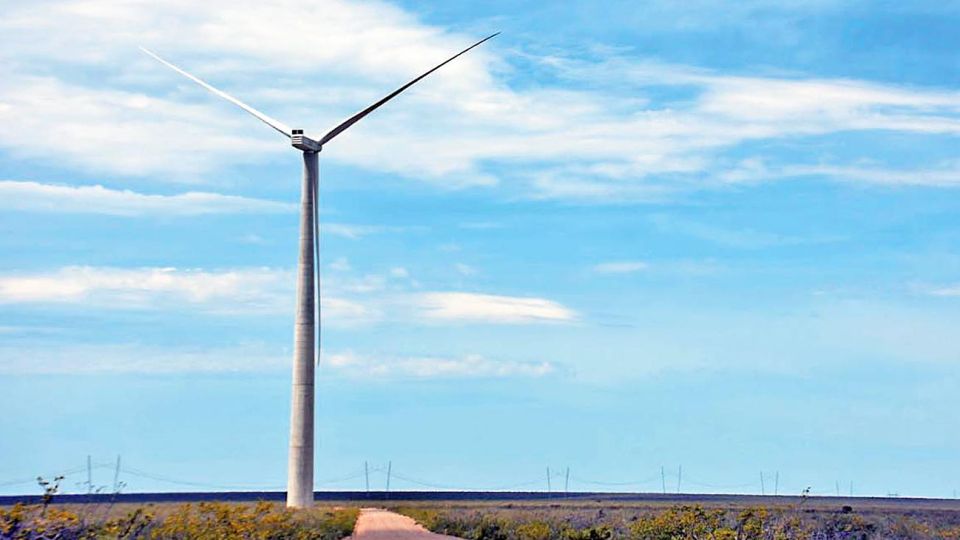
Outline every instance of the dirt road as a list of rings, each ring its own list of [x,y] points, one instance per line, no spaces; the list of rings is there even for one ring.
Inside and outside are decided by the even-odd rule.
[[[381,509],[371,508],[363,508],[357,521],[351,540],[460,540],[453,537],[431,533],[408,517]]]

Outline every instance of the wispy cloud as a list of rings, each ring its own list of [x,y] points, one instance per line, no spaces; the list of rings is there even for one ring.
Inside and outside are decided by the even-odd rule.
[[[183,305],[197,306],[212,312],[253,312],[286,310],[293,302],[289,293],[293,277],[292,272],[267,268],[251,268],[217,271],[169,268],[130,268],[71,266],[47,273],[9,274],[0,276],[0,303],[57,303],[125,309],[173,308]]]
[[[292,313],[295,297],[294,272],[286,269],[260,268],[241,268],[214,270],[155,267],[123,268],[115,267],[69,266],[50,271],[0,274],[0,304],[52,304],[82,306],[87,309],[132,310],[175,310],[188,309],[215,315],[233,315],[276,313]],[[404,267],[392,267],[384,273],[353,274],[345,259],[324,283],[321,305],[324,324],[348,327],[373,324],[388,320],[447,322],[473,322],[515,324],[575,320],[576,312],[562,305],[544,298],[503,296],[462,292],[415,293],[416,283]]]
[[[616,262],[607,262],[598,264],[593,267],[593,271],[600,274],[626,274],[638,272],[649,268],[649,264],[642,261],[618,261]]]
[[[322,233],[341,237],[353,240],[357,240],[373,234],[405,232],[410,231],[423,230],[419,227],[390,226],[338,223],[335,222],[331,223],[321,223],[321,229]]]
[[[323,365],[336,372],[348,376],[366,379],[381,378],[481,378],[542,377],[556,372],[556,366],[549,362],[525,362],[490,359],[480,355],[469,355],[453,358],[428,356],[420,357],[377,358],[347,352],[324,356],[321,361]]]
[[[201,175],[230,161],[244,163],[260,161],[272,152],[283,150],[282,146],[272,147],[257,136],[258,131],[246,129],[242,119],[218,113],[216,109],[150,97],[140,92],[100,87],[92,88],[46,75],[27,75],[0,68],[5,84],[0,87],[0,145],[9,150],[14,157],[49,160],[49,147],[44,135],[58,137],[57,161],[93,171],[134,176],[162,176],[169,181],[199,183]]]
[[[163,347],[133,343],[107,344],[93,344],[89,345],[45,343],[39,344],[0,345],[0,374],[85,374],[108,373],[154,373],[243,372],[268,372],[290,367],[290,356],[280,348],[269,347],[261,343],[251,343],[217,348],[187,347]]]
[[[277,372],[290,368],[290,356],[284,348],[256,342],[217,347],[188,347],[147,345],[138,343],[94,344],[36,344],[0,345],[0,373],[10,375],[41,374],[146,373],[150,374],[239,372],[260,373]],[[348,352],[323,354],[321,364],[326,371],[345,377],[364,379],[439,379],[544,377],[558,372],[557,366],[550,362],[530,362],[491,359],[480,355],[467,355],[460,357],[426,356],[409,357],[403,356],[374,357]]]
[[[960,297],[960,284],[953,284],[951,285],[929,286],[914,287],[915,289],[919,289],[923,294],[940,297]]]
[[[648,218],[650,222],[656,229],[665,234],[687,236],[723,246],[739,249],[762,249],[776,246],[810,244],[820,244],[839,241],[843,238],[822,236],[810,237],[804,237],[757,230],[746,227],[739,228],[702,222],[681,217],[664,214],[653,214]]]
[[[955,160],[942,162],[931,167],[910,169],[904,168],[884,167],[874,164],[837,165],[832,164],[798,165],[773,165],[759,159],[749,159],[741,162],[736,166],[721,173],[719,177],[728,182],[735,183],[752,183],[787,178],[812,177],[824,177],[839,181],[892,186],[919,186],[949,188],[960,186],[960,162]]]
[[[474,38],[423,23],[408,12],[387,3],[332,1],[307,7],[291,0],[263,4],[250,0],[114,4],[108,0],[62,1],[11,6],[0,23],[4,56],[19,59],[0,71],[0,145],[24,157],[45,158],[49,144],[37,134],[56,124],[64,159],[80,166],[122,173],[190,177],[242,160],[261,161],[284,150],[281,140],[270,146],[270,133],[134,52],[138,41],[146,42],[241,96],[255,96],[258,106],[290,122],[306,117],[322,119],[314,128],[326,128]],[[610,51],[585,60],[521,53],[563,82],[590,81],[591,86],[540,84],[514,89],[501,74],[512,60],[507,48],[493,44],[459,59],[404,96],[404,107],[386,108],[341,137],[327,157],[350,165],[395,173],[444,187],[497,185],[502,173],[524,197],[610,202],[667,197],[676,191],[721,186],[704,175],[722,170],[721,154],[751,142],[876,130],[951,136],[960,133],[960,93],[948,90],[904,87],[859,80],[737,75],[662,63]],[[329,99],[307,107],[276,87],[279,78],[294,78],[309,89],[321,81]],[[69,69],[50,70],[50,65],[84,68],[92,64],[107,72],[95,87]],[[886,176],[834,169],[854,181],[912,182],[909,176]],[[684,99],[658,99],[664,87],[682,90]],[[511,163],[510,172],[491,174],[488,164]],[[125,31],[103,36],[103,27],[123,27]],[[363,236],[364,230],[340,229],[344,236]],[[303,36],[295,41],[274,39],[281,33]],[[929,178],[941,185],[952,185],[950,178]],[[142,151],[122,151],[133,140]]]
[[[463,263],[456,263],[454,266],[455,270],[461,275],[466,277],[475,275],[479,272],[477,269],[467,264]]]
[[[426,319],[452,321],[478,321],[483,322],[516,324],[546,322],[566,322],[576,320],[577,313],[557,302],[542,298],[505,296],[462,292],[431,292],[418,295],[417,300],[421,313]]]
[[[172,195],[145,194],[127,190],[110,189],[100,185],[84,186],[68,186],[25,181],[0,180],[0,209],[9,210],[62,213],[102,214],[119,216],[172,215],[176,216],[233,213],[279,213],[296,211],[296,205],[287,203],[259,199],[205,192],[189,192]]]

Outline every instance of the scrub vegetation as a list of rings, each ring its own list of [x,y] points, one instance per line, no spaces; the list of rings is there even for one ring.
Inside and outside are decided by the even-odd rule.
[[[245,539],[256,540],[339,540],[351,534],[359,512],[357,508],[330,508],[318,507],[307,510],[288,510],[278,503],[231,503],[203,502],[195,504],[119,505],[102,503],[54,505],[55,485],[53,493],[49,489],[40,503],[31,505],[18,504],[8,508],[0,508],[0,540],[34,540],[47,539],[70,540],[125,540],[129,539],[182,540],[192,539],[207,540]]]
[[[568,502],[548,504],[459,504],[398,506],[394,510],[412,517],[433,532],[474,540],[867,540],[882,539],[920,540],[933,539],[960,539],[960,511],[910,510],[893,512],[866,507],[862,513],[847,505],[834,508],[812,508],[799,505],[772,507],[708,507],[689,505],[597,504]]]

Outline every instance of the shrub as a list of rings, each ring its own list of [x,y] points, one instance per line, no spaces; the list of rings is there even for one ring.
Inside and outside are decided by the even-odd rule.
[[[163,540],[220,540],[235,539],[258,540],[339,540],[351,535],[358,513],[357,509],[335,509],[286,510],[265,501],[254,505],[215,503],[201,503],[197,505],[182,505],[161,519],[148,508],[136,508],[122,517],[110,519],[92,520],[89,516],[53,507],[16,505],[10,510],[0,509],[0,539],[26,540],[53,538],[64,540],[136,540],[140,539]]]
[[[517,540],[551,540],[553,532],[551,526],[547,523],[543,521],[530,521],[517,526],[515,530]]]
[[[631,538],[638,540],[678,540],[695,539],[716,540],[732,538],[736,538],[736,531],[724,527],[725,512],[721,510],[707,511],[698,506],[683,506],[651,516],[638,518],[630,527]]]

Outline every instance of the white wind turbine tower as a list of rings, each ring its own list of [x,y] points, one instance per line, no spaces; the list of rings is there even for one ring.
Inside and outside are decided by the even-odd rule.
[[[315,262],[319,255],[318,190],[318,155],[324,145],[357,122],[411,86],[461,55],[499,34],[498,32],[479,41],[402,86],[375,103],[342,122],[318,139],[308,138],[301,129],[292,129],[283,123],[261,112],[179,68],[150,51],[141,47],[145,53],[220,97],[234,104],[290,139],[292,146],[302,152],[304,164],[300,216],[299,260],[297,280],[297,303],[295,324],[287,494],[287,506],[299,508],[310,506],[313,502],[314,456],[314,397],[316,338],[315,300],[319,295],[319,268]]]

